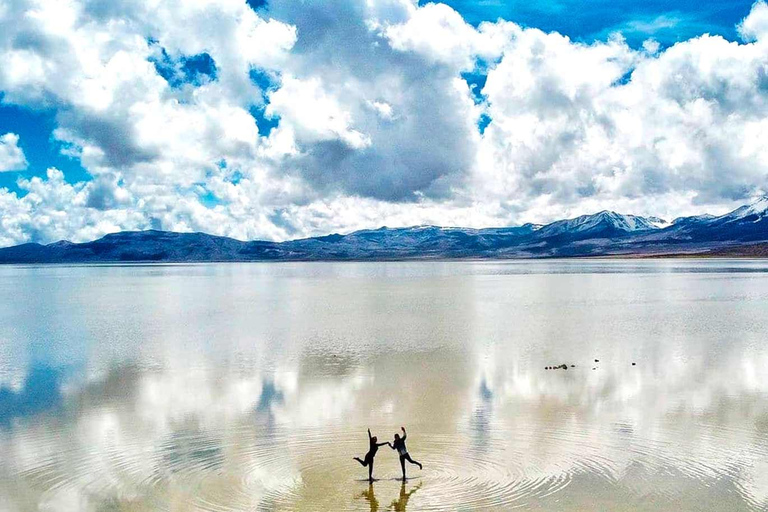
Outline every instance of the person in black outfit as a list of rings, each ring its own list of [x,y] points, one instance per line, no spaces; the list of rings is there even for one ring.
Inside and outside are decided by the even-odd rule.
[[[412,459],[409,454],[405,445],[405,442],[407,435],[404,427],[401,428],[403,434],[402,438],[397,434],[394,435],[394,442],[390,446],[393,450],[397,450],[399,455],[402,471],[403,481],[407,480],[406,479],[405,460],[418,466],[422,470],[422,464]]]
[[[380,446],[387,445],[391,446],[389,442],[377,443],[377,437],[371,435],[370,429],[368,429],[369,443],[369,450],[362,461],[359,457],[352,458],[357,461],[364,467],[368,466],[369,478],[369,482],[373,482],[372,474],[373,470],[374,458]]]

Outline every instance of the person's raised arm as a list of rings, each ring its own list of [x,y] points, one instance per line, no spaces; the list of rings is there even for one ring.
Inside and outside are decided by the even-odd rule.
[[[369,439],[370,441],[372,438],[371,432],[369,427],[367,430],[367,431]]]
[[[402,425],[401,428],[401,429],[403,433],[402,440],[405,441],[407,434],[405,429]]]

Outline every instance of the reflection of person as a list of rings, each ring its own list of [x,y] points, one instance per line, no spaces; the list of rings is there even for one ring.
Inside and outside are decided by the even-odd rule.
[[[397,434],[394,435],[394,442],[389,446],[393,449],[397,449],[399,455],[402,472],[402,476],[403,480],[406,480],[405,460],[415,465],[419,466],[419,469],[422,469],[422,464],[412,459],[409,454],[405,445],[405,442],[407,435],[404,427],[401,428],[403,434],[402,438]]]
[[[377,512],[379,508],[379,503],[375,496],[374,491],[373,483],[369,483],[368,491],[363,491],[360,496],[369,502],[371,512]]]
[[[374,458],[380,446],[387,445],[391,446],[389,442],[377,443],[377,437],[371,435],[370,429],[368,429],[369,443],[369,450],[365,457],[363,461],[358,457],[354,457],[354,460],[356,460],[364,467],[368,466],[369,477],[369,481],[372,483],[373,479],[372,475],[373,471]]]
[[[407,504],[412,494],[416,492],[420,488],[422,484],[421,482],[408,493],[405,492],[405,482],[402,482],[400,490],[399,499],[392,502],[391,507],[393,511],[400,512],[405,512],[407,508]]]

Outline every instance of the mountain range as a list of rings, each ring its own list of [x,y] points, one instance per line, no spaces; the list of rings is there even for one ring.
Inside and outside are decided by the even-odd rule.
[[[30,243],[0,249],[0,263],[77,263],[150,262],[376,260],[457,258],[530,258],[553,257],[695,255],[730,256],[768,256],[768,195],[722,216],[705,215],[679,218],[669,223],[657,217],[642,217],[606,211],[542,225],[529,224],[513,227],[475,229],[469,228],[426,226],[374,229],[281,242],[259,241],[243,241],[201,233],[184,233],[150,230],[113,233],[91,242],[81,243],[61,241],[45,245]]]

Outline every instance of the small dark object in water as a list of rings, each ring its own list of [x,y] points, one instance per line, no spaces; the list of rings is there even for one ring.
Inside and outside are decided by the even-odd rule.
[[[596,370],[597,369],[593,367],[592,370]]]
[[[567,364],[563,364],[559,367],[562,368],[563,370],[567,370],[568,368]]]
[[[635,364],[633,361],[632,366],[636,366],[636,362]]]
[[[597,359],[594,360],[595,363],[599,363],[599,360]]]
[[[575,368],[575,365],[571,365],[571,368]]]

